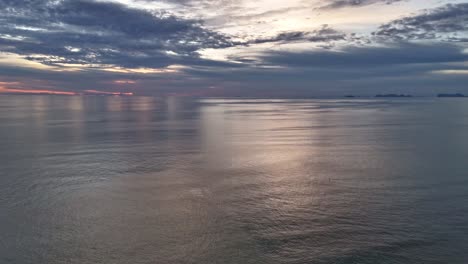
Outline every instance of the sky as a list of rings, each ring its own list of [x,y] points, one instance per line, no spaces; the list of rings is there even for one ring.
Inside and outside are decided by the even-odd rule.
[[[399,93],[428,96],[440,93],[468,93],[468,1],[425,0],[196,0],[0,0],[0,93],[45,93],[65,95],[94,94],[203,96],[292,97],[359,95],[367,96],[384,93]]]

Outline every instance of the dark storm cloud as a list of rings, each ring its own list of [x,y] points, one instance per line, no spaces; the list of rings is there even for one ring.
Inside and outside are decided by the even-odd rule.
[[[1,0],[0,4],[7,10],[0,15],[0,50],[27,56],[31,60],[36,60],[45,64],[107,64],[126,67],[163,67],[174,63],[193,64],[205,64],[210,62],[200,60],[196,50],[204,48],[219,48],[233,45],[228,38],[218,33],[205,29],[200,21],[183,19],[164,12],[152,12],[144,10],[130,8],[120,4],[108,2],[99,2],[87,0],[41,1],[27,1],[20,4],[14,1]]]
[[[405,1],[403,0],[329,0],[331,1],[326,1],[328,2],[319,9],[336,9],[348,7],[359,7],[368,5],[381,3],[382,4],[392,4],[398,2]]]
[[[449,4],[442,7],[426,11],[420,14],[399,19],[383,25],[374,33],[375,36],[380,37],[397,39],[402,40],[435,39],[457,40],[462,41],[467,38],[459,35],[468,33],[468,3],[461,3],[459,4]]]

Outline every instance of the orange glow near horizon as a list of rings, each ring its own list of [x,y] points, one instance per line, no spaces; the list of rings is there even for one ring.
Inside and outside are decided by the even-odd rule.
[[[9,88],[1,85],[7,83],[4,83],[0,82],[0,95],[1,93],[8,94],[26,94],[49,95],[66,95],[70,96],[77,95],[106,95],[127,96],[131,96],[135,95],[131,92],[110,92],[94,90],[86,90],[83,92],[60,91],[56,90],[34,89],[29,89]]]
[[[87,94],[105,95],[115,95],[128,96],[132,96],[135,95],[131,92],[109,92],[94,90],[85,90],[84,93]]]
[[[6,88],[0,87],[0,93],[6,93],[25,94],[31,94],[58,95],[77,95],[77,93],[75,92],[60,91],[48,90],[25,89],[18,89]]]
[[[112,82],[115,84],[136,84],[136,81],[130,80],[116,80]]]

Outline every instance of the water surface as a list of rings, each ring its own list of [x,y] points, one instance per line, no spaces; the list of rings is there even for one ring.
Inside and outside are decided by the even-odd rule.
[[[30,264],[47,263],[95,264],[162,263],[337,263],[467,263],[468,254],[468,101],[463,99],[327,100],[228,100],[216,99],[194,100],[175,98],[112,97],[0,96],[0,263]]]

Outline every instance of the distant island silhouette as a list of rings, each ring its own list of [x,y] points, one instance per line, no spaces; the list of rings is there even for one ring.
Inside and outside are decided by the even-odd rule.
[[[415,97],[415,96],[414,96],[410,94],[378,94],[373,97],[378,98],[410,98]],[[435,97],[444,98],[468,98],[468,95],[467,95],[460,93],[442,93],[435,95]],[[370,98],[370,96],[362,96],[349,94],[342,97],[347,98]],[[420,97],[421,96],[417,96],[416,97]]]
[[[406,98],[413,97],[412,95],[400,94],[379,94],[374,97],[379,98]]]
[[[463,97],[467,97],[463,94],[459,93],[454,93],[456,94],[439,94],[436,96],[441,98],[446,97],[454,97],[458,98]]]

